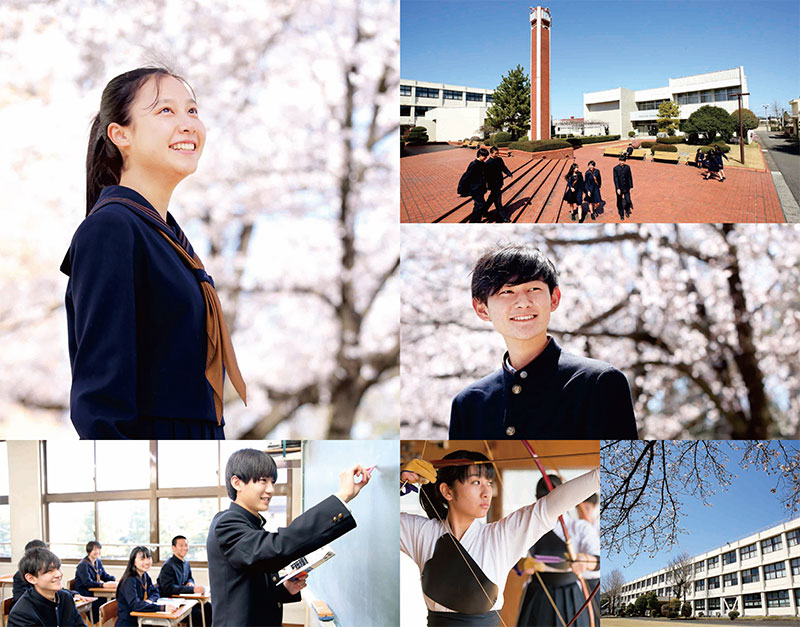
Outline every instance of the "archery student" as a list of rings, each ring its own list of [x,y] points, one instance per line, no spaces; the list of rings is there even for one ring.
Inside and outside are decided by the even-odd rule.
[[[269,454],[253,449],[242,449],[231,455],[225,468],[227,494],[233,502],[228,510],[216,514],[209,528],[207,544],[210,585],[214,595],[213,625],[227,626],[240,625],[282,625],[282,603],[301,601],[300,590],[305,587],[305,575],[291,579],[278,586],[277,572],[295,560],[343,535],[357,526],[346,503],[355,498],[370,479],[368,472],[358,464],[339,473],[339,491],[298,516],[286,527],[272,534],[262,528],[266,521],[260,514],[268,509],[277,476],[276,464]],[[356,476],[362,477],[359,482],[354,481]]]
[[[573,518],[563,518],[568,537],[560,524],[543,535],[529,550],[529,555],[535,559],[541,556],[561,558],[559,562],[537,562],[535,567],[524,570],[523,574],[532,576],[527,582],[520,605],[517,627],[560,627],[574,616],[596,584],[596,577],[591,587],[578,579],[592,573],[599,573],[600,540],[596,530],[589,521]],[[598,622],[599,608],[593,601],[592,611],[582,612],[573,624],[577,627],[590,627]],[[543,477],[536,485],[536,496],[537,502],[550,492],[547,483]],[[547,475],[554,488],[563,483],[556,475]],[[574,560],[568,556],[574,555]]]
[[[26,551],[19,563],[19,570],[31,586],[13,606],[6,622],[9,627],[53,626],[58,627],[85,627],[73,599],[73,594],[62,587],[63,574],[60,560],[55,554],[44,548],[36,547]]]
[[[192,90],[184,80],[163,68],[142,67],[113,78],[103,90],[100,109],[91,127],[86,163],[86,216],[77,229],[60,270],[69,277],[65,298],[71,371],[70,416],[78,435],[84,439],[224,439],[222,397],[225,373],[243,400],[246,392],[214,285],[168,207],[174,188],[197,168],[207,135]]]
[[[500,369],[463,389],[452,401],[449,439],[636,439],[637,433],[630,390],[624,374],[606,362],[577,356],[563,351],[554,338],[547,334],[551,313],[558,308],[561,296],[556,269],[551,261],[536,248],[524,245],[508,245],[488,250],[475,264],[472,279],[472,305],[479,319],[490,322],[503,337],[507,348]]]
[[[428,612],[428,627],[448,627],[457,625],[500,626],[500,610],[503,605],[503,588],[510,570],[531,545],[555,525],[558,517],[599,489],[599,469],[595,469],[564,484],[543,498],[512,513],[497,522],[483,523],[491,505],[495,469],[483,454],[459,449],[443,459],[464,459],[465,465],[443,467],[436,472],[428,462],[415,460],[401,472],[402,485],[421,483],[419,500],[428,517],[400,513],[400,548],[419,566],[423,593]]]

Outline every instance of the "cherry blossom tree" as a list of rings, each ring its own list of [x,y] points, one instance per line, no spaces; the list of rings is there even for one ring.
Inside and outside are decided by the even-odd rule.
[[[57,271],[83,213],[83,167],[89,125],[107,80],[143,63],[164,62],[187,79],[195,91],[209,136],[198,171],[177,188],[170,206],[215,280],[248,388],[248,408],[229,390],[225,409],[228,437],[388,437],[396,436],[399,381],[399,331],[397,271],[399,265],[398,180],[396,93],[398,81],[398,2],[391,0],[252,3],[241,0],[223,3],[145,0],[134,4],[76,3],[59,0],[45,4],[11,1],[0,7],[2,89],[0,93],[0,126],[5,142],[0,173],[4,187],[4,215],[10,216],[0,240],[0,283],[6,297],[0,307],[0,339],[6,349],[0,358],[2,429],[6,437],[48,437],[68,431],[69,368],[63,295],[67,279]]]
[[[542,248],[559,270],[563,301],[551,316],[549,332],[569,351],[608,361],[626,373],[631,384],[640,438],[740,438],[797,437],[800,432],[800,363],[797,359],[800,327],[800,231],[780,225],[600,225],[577,229],[554,226],[465,227],[457,225],[423,229],[408,225],[403,227],[402,262],[402,408],[401,433],[405,437],[432,438],[446,435],[451,399],[465,386],[499,367],[505,349],[502,338],[472,312],[469,286],[471,266],[485,248],[497,243],[522,242]]]

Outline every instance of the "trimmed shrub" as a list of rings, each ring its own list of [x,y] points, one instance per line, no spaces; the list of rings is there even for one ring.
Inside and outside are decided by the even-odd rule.
[[[578,137],[570,136],[564,141],[567,141],[573,148],[577,148],[581,147],[582,143],[582,139]]]
[[[669,144],[675,144],[684,143],[683,137],[664,137],[656,139],[658,143]]]
[[[632,130],[628,132],[628,137],[635,137],[636,133],[636,132]]]
[[[650,147],[651,153],[652,154],[656,152],[678,152],[677,146],[668,144],[657,143]]]
[[[733,610],[728,613],[728,616],[731,621],[735,620],[739,615],[739,612],[735,610]]]
[[[732,147],[724,142],[719,141],[715,141],[710,144],[712,146],[716,145],[720,146],[722,152],[727,154],[730,150],[731,148]]]
[[[535,152],[562,149],[571,147],[571,144],[565,140],[556,139],[531,141],[526,139],[527,140],[520,140],[510,143],[508,147],[511,149],[520,150],[528,152]]]
[[[685,618],[687,618],[691,617],[692,613],[692,608],[690,604],[686,602],[682,604],[681,609],[681,615]]]
[[[504,131],[500,131],[492,136],[492,139],[497,142],[508,142],[510,143],[513,139],[511,133]]]
[[[417,126],[412,128],[408,131],[407,138],[407,143],[410,145],[414,145],[427,143],[429,139],[426,128],[421,126]]]
[[[603,135],[599,136],[589,136],[581,138],[582,144],[586,144],[597,143],[601,142],[614,141],[620,139],[620,135]]]

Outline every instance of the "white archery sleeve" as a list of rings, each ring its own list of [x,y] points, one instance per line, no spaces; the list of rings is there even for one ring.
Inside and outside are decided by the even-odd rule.
[[[554,527],[558,518],[600,490],[600,478],[599,467],[567,482],[557,487],[553,491],[542,498],[538,503],[540,503],[542,517],[547,521],[550,528]]]

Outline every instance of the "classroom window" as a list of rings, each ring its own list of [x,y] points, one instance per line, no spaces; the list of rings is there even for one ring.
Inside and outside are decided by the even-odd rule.
[[[400,85],[400,95],[403,96],[411,96],[412,94],[411,86],[409,85]]]
[[[416,97],[433,98],[439,98],[439,90],[430,88],[416,87]]]
[[[742,571],[742,584],[758,582],[760,580],[758,568],[753,568]]]
[[[758,544],[754,543],[743,547],[740,550],[740,560],[742,561],[756,557],[757,553],[757,545]]]
[[[800,558],[795,558],[790,561],[791,571],[792,575],[800,575]]]
[[[46,477],[48,493],[53,494],[72,492],[90,492],[95,490],[94,475],[94,442],[90,441],[64,442],[57,440],[49,440],[46,447]]]
[[[790,605],[788,590],[783,590],[779,591],[766,592],[766,597],[767,607],[770,608],[789,607]]]
[[[400,116],[409,117],[410,117],[411,113],[411,107],[407,105],[401,105],[400,108]]]
[[[708,568],[710,569],[714,567],[717,567],[719,563],[719,558],[720,557],[717,556],[710,558],[708,560]]]
[[[443,100],[463,100],[463,92],[459,91],[443,90]]]
[[[795,603],[796,606],[800,606],[800,588],[794,589]]]
[[[149,487],[150,479],[150,459],[149,442],[142,440],[130,441],[97,441],[95,449],[96,463],[96,490],[101,491],[112,491],[140,489],[145,489]],[[124,472],[120,472],[120,468],[124,468]]]
[[[695,582],[695,592],[701,591],[705,590],[705,580],[699,580]]]
[[[716,589],[720,587],[720,581],[718,575],[717,577],[713,577],[708,579],[708,588],[709,590]]]
[[[705,562],[702,561],[695,563],[694,569],[696,574],[697,573],[702,572],[704,569],[704,563]]]
[[[132,547],[138,545],[149,545],[150,538],[149,529],[150,516],[149,511],[149,501],[143,500],[98,501],[98,535],[103,545],[103,556],[107,559],[127,559]]]
[[[466,101],[471,102],[483,102],[483,94],[477,93],[467,92],[466,95]]]
[[[48,504],[48,521],[50,549],[62,559],[80,559],[85,556],[85,543],[96,537],[95,530],[95,507],[94,502],[58,502]]]
[[[434,108],[435,107],[430,107],[416,106],[415,109],[415,115],[419,117],[420,116],[424,116],[426,112]]]
[[[713,599],[708,599],[708,611],[719,610],[720,608],[720,599],[718,598],[711,598]]]
[[[684,93],[680,94],[677,94],[677,98],[678,102],[679,105],[686,104],[688,104],[688,94]]]
[[[738,580],[737,573],[728,573],[723,576],[723,586],[726,587],[738,585]]]
[[[493,101],[493,95],[491,94],[486,94],[486,102],[488,103],[492,103]]]
[[[786,573],[785,569],[785,565],[783,561],[778,562],[764,566],[764,576],[765,580],[775,579],[785,577]]]
[[[695,611],[705,611],[705,601],[706,600],[703,599],[694,601]]]
[[[665,574],[661,574],[659,577],[659,582],[662,583],[665,581]]]
[[[799,529],[795,529],[791,531],[787,532],[787,546],[791,547],[800,544],[800,527]]]
[[[688,94],[688,104],[695,104],[699,102],[699,92],[692,92]]]
[[[736,550],[722,554],[722,561],[723,565],[727,565],[732,564],[736,562]]]
[[[714,89],[714,97],[715,101],[726,101],[728,98],[728,89],[726,88]]]
[[[761,608],[761,596],[759,592],[754,594],[747,594],[743,595],[743,608],[748,609]]]
[[[779,550],[782,548],[782,540],[780,535],[767,539],[761,542],[762,553],[765,554]]]
[[[713,102],[713,90],[704,90],[700,92],[700,102],[705,103],[709,102]]]
[[[208,531],[208,523],[218,511],[218,499],[214,497],[204,498],[158,498],[159,526],[159,541],[162,559],[166,559],[171,553],[171,539],[177,535],[184,535],[189,543],[189,549],[188,558],[190,562],[207,561],[206,542]]]

